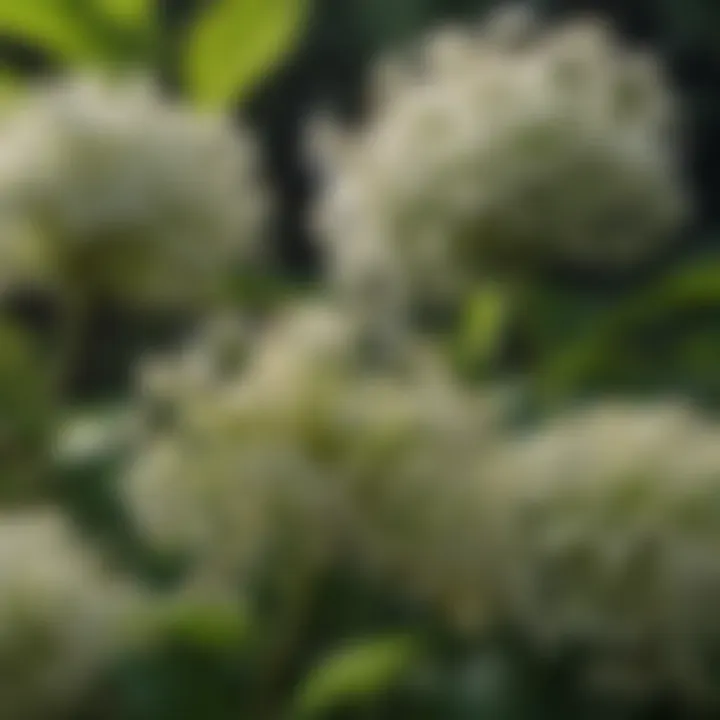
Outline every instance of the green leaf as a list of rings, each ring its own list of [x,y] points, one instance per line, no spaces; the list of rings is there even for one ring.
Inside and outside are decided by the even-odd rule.
[[[155,0],[94,0],[96,7],[107,16],[119,24],[126,26],[140,27],[151,25]]]
[[[12,103],[21,98],[24,88],[24,84],[21,78],[12,72],[9,68],[0,66],[0,110],[11,105]]]
[[[156,12],[156,0],[82,0],[90,3],[86,16],[87,20],[94,28],[110,57],[120,63],[127,61],[135,65],[139,63],[153,66],[158,45],[160,26]]]
[[[156,617],[156,630],[160,636],[193,648],[215,651],[237,648],[248,635],[250,625],[247,613],[240,603],[190,597],[182,597],[162,608]]]
[[[407,636],[393,636],[358,640],[332,653],[321,661],[309,675],[299,690],[296,700],[295,708],[298,716],[304,718],[320,716],[329,711],[350,702],[356,703],[371,700],[395,685],[418,657],[419,649],[417,641]]]
[[[0,0],[0,34],[12,37],[30,43],[51,54],[59,56],[62,60],[73,63],[84,62],[95,59],[102,54],[98,39],[84,21],[81,5],[77,0]]]
[[[468,302],[461,324],[457,350],[457,358],[463,368],[472,370],[485,369],[496,357],[501,345],[508,320],[509,306],[507,295],[498,286],[488,285],[474,293]]]
[[[539,373],[539,380],[545,393],[553,395],[565,395],[576,391],[594,378],[608,361],[625,357],[630,342],[639,330],[659,320],[664,320],[676,313],[695,308],[720,307],[720,261],[716,259],[706,259],[691,265],[647,288],[628,300],[623,301],[594,323],[588,332],[578,340],[563,348]]]
[[[214,0],[192,27],[189,36],[184,60],[186,81],[190,94],[199,105],[217,109],[224,108],[248,90],[283,57],[298,37],[303,27],[309,5],[308,0]]]
[[[32,338],[24,333],[20,327],[3,318],[0,322],[0,462],[3,472],[0,482],[0,496],[3,500],[31,496],[39,489],[38,484],[47,452],[54,410],[50,388],[40,357],[40,352]]]
[[[111,67],[121,62],[146,58],[151,31],[151,19],[152,0],[0,0],[0,35],[11,37],[34,46],[65,64],[74,67]]]

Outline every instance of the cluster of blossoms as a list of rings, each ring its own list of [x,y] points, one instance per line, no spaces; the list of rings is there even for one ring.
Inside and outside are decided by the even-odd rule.
[[[367,123],[355,134],[324,124],[317,129],[314,152],[326,186],[316,211],[317,227],[329,257],[330,271],[340,288],[363,299],[397,302],[403,295],[423,303],[449,300],[487,273],[535,261],[622,265],[641,260],[670,238],[685,215],[687,202],[679,175],[676,107],[660,67],[653,57],[621,47],[607,27],[592,21],[573,22],[552,31],[542,31],[527,14],[513,10],[503,12],[480,28],[448,28],[380,66],[374,89],[375,106]]]
[[[209,301],[231,271],[258,257],[268,202],[260,179],[256,148],[248,134],[221,117],[200,115],[168,101],[141,79],[106,81],[92,76],[59,81],[36,89],[2,111],[0,145],[0,292],[12,292],[27,286],[52,290],[74,301],[110,300],[124,305],[172,307]],[[16,720],[34,720],[71,709],[118,653],[126,651],[131,628],[129,624],[144,617],[150,598],[139,587],[113,576],[58,510],[23,510],[14,505],[0,516],[0,717]]]
[[[199,114],[168,100],[140,77],[114,81],[80,76],[37,88],[2,109],[0,143],[0,291],[4,294],[29,287],[53,290],[68,301],[86,303],[101,299],[128,306],[194,306],[210,300],[232,270],[245,266],[261,254],[260,240],[267,216],[267,200],[259,172],[257,150],[249,134],[224,118]],[[68,710],[89,690],[103,668],[128,647],[130,623],[150,609],[145,592],[113,576],[59,511],[23,510],[14,505],[0,516],[0,716],[14,720],[32,720]],[[8,413],[8,398],[4,398],[2,412]],[[17,425],[17,413],[10,418]]]
[[[141,78],[110,82],[91,77],[68,79],[31,92],[3,116],[0,146],[0,213],[4,225],[0,250],[3,286],[12,288],[21,282],[58,284],[73,291],[134,304],[184,302],[205,298],[228,272],[258,255],[267,202],[259,174],[256,148],[249,135],[221,117],[199,115],[167,100]]]
[[[178,363],[154,368],[146,382],[144,400],[147,418],[154,423],[126,482],[126,499],[146,537],[157,547],[182,551],[206,568],[213,567],[232,578],[245,580],[273,554],[288,549],[308,563],[360,549],[367,564],[390,563],[399,572],[414,564],[414,579],[434,565],[441,572],[453,555],[433,559],[434,523],[452,523],[451,499],[462,502],[451,484],[461,483],[472,467],[470,459],[495,429],[490,420],[498,410],[498,403],[470,400],[423,350],[386,355],[368,344],[345,314],[320,304],[296,308],[269,328],[231,372],[221,359],[228,340],[191,349]]]
[[[130,621],[138,609],[141,598],[135,589],[112,576],[62,515],[53,510],[42,509],[3,514],[0,518],[0,668],[0,716],[17,720],[35,720],[69,706],[83,693],[102,670],[125,648],[130,636]]]
[[[550,656],[574,651],[587,660],[588,679],[633,692],[671,688],[699,699],[714,690],[714,660],[720,647],[717,607],[720,600],[720,505],[720,426],[683,403],[658,402],[642,405],[608,401],[552,420],[526,436],[509,441],[485,471],[485,525],[497,563],[496,576],[503,615]]]
[[[281,344],[275,331],[264,340],[259,351],[244,352],[248,340],[243,328],[219,324],[209,329],[175,360],[150,362],[141,373],[143,419],[148,430],[138,461],[131,466],[126,497],[145,535],[156,546],[189,554],[202,566],[215,567],[224,574],[243,576],[255,568],[280,524],[277,504],[305,500],[307,513],[315,501],[322,501],[322,493],[311,485],[317,480],[292,443],[293,423],[301,423],[302,395],[313,392],[304,383],[311,367],[319,375],[340,361],[341,347],[348,335],[334,323],[334,317],[323,315],[293,327],[292,337]],[[267,363],[257,361],[255,354],[269,358]]]
[[[225,580],[251,585],[259,569],[305,562],[353,562],[356,569],[382,579],[402,595],[435,605],[460,627],[473,630],[508,625],[520,631],[538,651],[552,657],[581,650],[590,679],[625,683],[624,691],[657,688],[659,682],[696,697],[707,690],[720,635],[714,611],[720,596],[720,562],[716,557],[719,521],[716,498],[720,488],[720,428],[683,403],[664,402],[644,407],[610,402],[563,416],[525,433],[508,428],[503,397],[459,387],[417,346],[394,364],[367,353],[347,316],[323,305],[290,311],[253,342],[218,332],[174,363],[155,366],[143,393],[148,426],[125,484],[125,496],[143,534],[154,547],[185,553],[203,570],[221,572]]]

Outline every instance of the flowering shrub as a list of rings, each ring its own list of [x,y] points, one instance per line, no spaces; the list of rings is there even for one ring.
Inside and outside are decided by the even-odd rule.
[[[291,38],[300,9],[276,3],[277,33],[264,15],[256,35],[274,39],[244,66],[228,34],[233,22],[252,21],[251,3],[228,0],[212,7],[189,33],[184,101],[162,91],[146,49],[152,26],[142,11],[124,18],[114,53],[95,58],[91,35],[70,44],[70,16],[52,34],[52,46],[83,67],[12,95],[0,119],[0,236],[3,336],[17,341],[0,366],[3,478],[0,499],[0,718],[182,719],[360,717],[534,717],[548,698],[642,710],[667,697],[686,713],[716,711],[718,700],[720,427],[712,412],[672,386],[650,399],[597,397],[581,379],[602,349],[619,342],[668,299],[707,298],[708,276],[695,269],[664,281],[618,314],[590,319],[591,337],[544,336],[539,318],[553,305],[548,271],[568,267],[611,274],[648,263],[668,249],[692,214],[694,195],[685,182],[681,102],[657,57],[623,42],[598,18],[546,26],[522,8],[489,15],[481,24],[439,28],[376,65],[366,119],[352,130],[321,121],[313,127],[310,161],[322,180],[308,223],[322,255],[323,273],[302,298],[274,266],[281,288],[270,298],[245,295],[260,257],[272,258],[272,191],[254,133],[219,112],[233,90],[277,54],[277,37]],[[88,399],[77,389],[76,376],[100,363],[99,330],[108,307],[125,321],[145,309],[171,336],[128,338],[118,322],[110,354],[131,355],[128,387]],[[27,292],[50,298],[49,332],[34,327],[17,307]],[[515,338],[533,345],[525,362],[504,361]],[[20,13],[16,27],[40,29]],[[225,70],[217,52],[232,45]]]

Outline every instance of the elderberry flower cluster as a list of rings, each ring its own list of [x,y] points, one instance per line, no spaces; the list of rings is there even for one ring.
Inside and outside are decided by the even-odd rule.
[[[418,572],[443,563],[429,552],[433,543],[432,524],[453,522],[449,499],[462,502],[454,485],[462,483],[471,467],[470,459],[487,440],[495,407],[470,398],[446,376],[430,355],[419,349],[391,358],[371,351],[343,312],[314,305],[295,309],[269,327],[233,374],[210,361],[211,347],[192,352],[173,367],[155,367],[142,399],[149,417],[157,417],[158,399],[165,415],[159,426],[150,424],[125,483],[127,502],[144,536],[157,548],[179,551],[203,566],[246,581],[276,553],[290,551],[303,562],[351,553],[371,567],[388,566],[405,571],[411,561]]]
[[[490,273],[538,262],[621,266],[643,260],[671,238],[686,214],[688,205],[679,172],[676,107],[661,67],[652,56],[624,47],[604,25],[593,21],[574,21],[553,30],[543,30],[526,14],[513,9],[499,14],[480,27],[445,28],[379,67],[373,93],[374,105],[369,119],[356,134],[322,123],[315,135],[315,156],[326,186],[316,209],[316,225],[327,253],[330,273],[341,289],[362,302],[445,302]]]
[[[216,290],[230,269],[242,266],[258,255],[267,202],[259,174],[256,147],[247,132],[216,116],[201,115],[165,99],[151,84],[138,78],[112,82],[93,77],[70,78],[29,92],[3,119],[0,137],[0,215],[3,225],[0,253],[3,266],[0,280],[6,289],[22,283],[49,283],[78,294],[100,296],[135,305],[197,302]]]
[[[638,405],[610,401],[565,414],[524,431],[509,428],[503,394],[457,386],[440,363],[418,346],[393,359],[368,353],[361,334],[342,312],[314,304],[284,314],[250,342],[244,333],[213,332],[175,362],[153,366],[140,400],[148,419],[124,484],[124,496],[140,530],[152,547],[185,555],[208,577],[250,587],[270,567],[285,573],[292,563],[340,562],[407,599],[433,606],[464,632],[510,626],[538,652],[552,659],[579,652],[577,667],[587,679],[613,685],[613,691],[636,692],[668,687],[691,698],[704,697],[711,686],[712,661],[720,640],[714,609],[720,599],[720,564],[716,557],[720,520],[716,498],[720,490],[720,427],[687,404],[672,402]]]
[[[41,509],[2,513],[0,517],[0,709],[0,716],[17,720],[38,720],[73,704],[117,655],[126,649],[131,619],[138,608],[139,593],[110,574],[100,560],[76,534],[68,521],[55,510]]]
[[[502,616],[518,627],[540,651],[551,657],[575,652],[592,680],[632,693],[669,687],[697,699],[712,691],[714,660],[720,647],[720,628],[716,611],[720,596],[720,505],[720,427],[685,404],[658,402],[642,406],[610,401],[561,416],[521,438],[511,440],[486,471],[485,523],[495,556],[500,559],[495,580],[500,592]]]

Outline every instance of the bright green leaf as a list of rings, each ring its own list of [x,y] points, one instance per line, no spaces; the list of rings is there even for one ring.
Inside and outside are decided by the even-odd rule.
[[[250,627],[247,612],[240,603],[182,596],[160,609],[156,616],[155,632],[162,637],[199,649],[218,651],[235,648],[246,638]]]
[[[151,24],[155,0],[94,0],[96,7],[110,18],[124,26],[131,26],[138,27],[147,26]]]
[[[139,63],[150,64],[154,62],[159,40],[159,24],[157,13],[156,0],[83,0],[91,4],[88,20],[104,38],[103,45],[107,50],[111,58],[121,64],[129,61],[133,66]]]
[[[486,367],[496,356],[500,348],[507,322],[509,309],[507,294],[497,287],[489,285],[474,293],[468,302],[461,324],[458,342],[458,359],[463,367],[474,369]]]
[[[74,0],[0,0],[0,34],[16,38],[37,46],[41,49],[59,57],[64,61],[72,63],[92,61],[103,53],[98,39],[87,25],[82,13],[77,10],[82,7]]]
[[[200,105],[222,109],[246,91],[278,62],[300,34],[307,14],[308,0],[214,0],[191,29],[184,59],[187,85],[191,95]]]
[[[334,652],[320,662],[306,679],[297,696],[296,711],[301,718],[317,717],[348,702],[360,702],[370,700],[395,685],[416,659],[419,652],[418,642],[406,636],[395,636],[359,640]]]
[[[9,68],[0,67],[0,110],[8,106],[21,97],[24,87],[22,79],[14,74]]]

